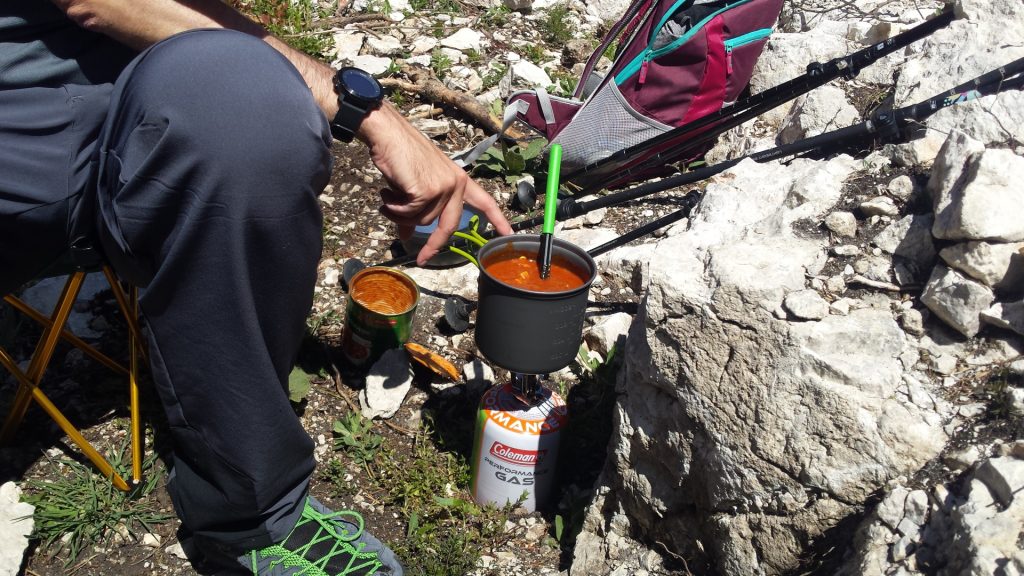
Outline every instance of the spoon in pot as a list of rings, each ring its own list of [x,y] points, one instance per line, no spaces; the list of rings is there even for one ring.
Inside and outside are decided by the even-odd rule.
[[[538,261],[540,269],[540,277],[544,279],[548,278],[550,272],[554,225],[556,218],[557,197],[559,186],[559,176],[562,153],[562,147],[558,144],[551,144],[549,152],[549,166],[546,184],[544,219],[540,241]]]

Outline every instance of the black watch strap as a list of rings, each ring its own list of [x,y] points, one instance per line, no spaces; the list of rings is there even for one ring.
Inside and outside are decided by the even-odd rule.
[[[330,124],[332,136],[336,139],[347,143],[352,141],[356,132],[369,111],[365,108],[358,106],[343,98],[339,98],[339,110]]]

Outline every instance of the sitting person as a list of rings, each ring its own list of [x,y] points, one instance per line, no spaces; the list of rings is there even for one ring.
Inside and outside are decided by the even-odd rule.
[[[402,574],[393,552],[363,530],[358,514],[329,511],[307,492],[314,467],[313,444],[288,401],[285,386],[311,306],[321,249],[322,217],[318,199],[332,172],[331,138],[362,140],[385,181],[381,210],[404,234],[439,217],[439,225],[417,257],[422,264],[441,248],[458,223],[465,202],[481,210],[501,234],[512,231],[493,199],[384,101],[374,78],[354,68],[337,71],[293,49],[219,0],[7,0],[0,10],[0,271],[0,294],[12,291],[68,252],[84,260],[99,252],[121,277],[138,285],[153,377],[170,429],[174,451],[168,487],[185,536],[212,566],[259,574]]]

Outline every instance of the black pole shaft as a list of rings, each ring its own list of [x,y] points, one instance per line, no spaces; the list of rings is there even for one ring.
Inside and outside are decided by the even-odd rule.
[[[702,194],[692,191],[683,197],[683,207],[670,214],[628,232],[616,238],[587,251],[590,256],[595,257],[619,247],[687,217],[700,200]]]

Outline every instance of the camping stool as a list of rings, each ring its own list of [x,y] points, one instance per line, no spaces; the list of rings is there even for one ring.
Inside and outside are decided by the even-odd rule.
[[[140,337],[138,318],[138,296],[136,287],[124,288],[109,266],[105,264],[95,268],[72,270],[68,276],[64,287],[51,315],[47,317],[12,294],[4,295],[4,301],[42,326],[43,332],[29,361],[27,369],[23,371],[8,352],[0,345],[0,362],[17,380],[18,386],[12,406],[0,432],[0,444],[8,444],[22,420],[32,399],[50,416],[93,464],[120,490],[128,491],[141,482],[142,470],[142,440],[139,404],[138,369],[138,356],[146,353]],[[130,432],[132,472],[130,483],[126,481],[49,399],[39,386],[57,344],[62,338],[99,362],[116,372],[127,376],[129,385]],[[129,364],[127,368],[102,353],[69,331],[66,324],[87,274],[101,270],[110,286],[129,328]],[[42,277],[51,277],[61,275],[50,273]]]

